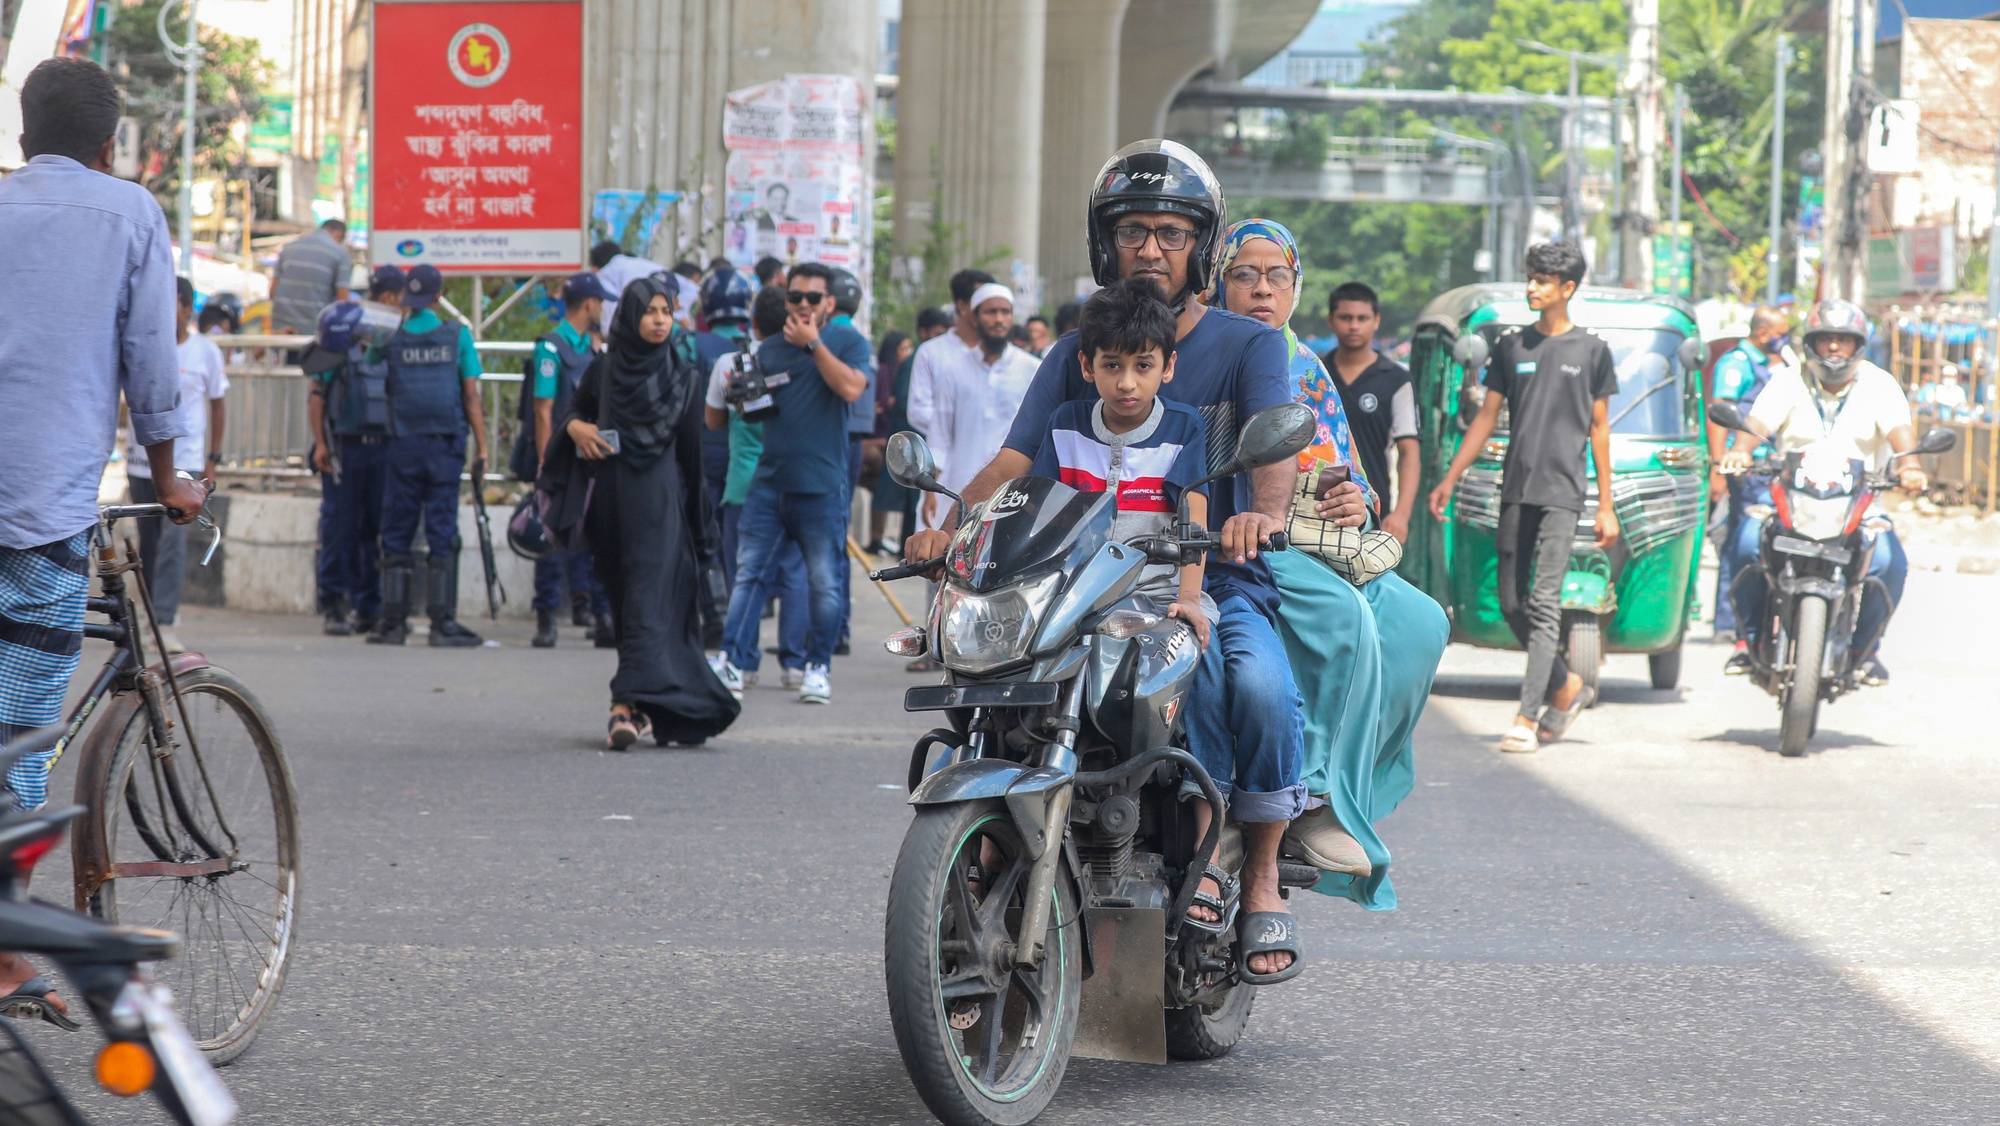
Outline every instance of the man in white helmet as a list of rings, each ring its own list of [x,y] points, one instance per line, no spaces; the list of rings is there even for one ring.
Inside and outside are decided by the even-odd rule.
[[[1826,440],[1842,444],[1877,473],[1893,462],[1902,489],[1921,494],[1929,483],[1912,450],[1916,443],[1909,401],[1895,378],[1860,355],[1870,334],[1867,316],[1846,300],[1825,300],[1816,305],[1806,320],[1801,366],[1775,373],[1746,420],[1749,430],[1775,444],[1778,457]],[[1886,684],[1889,673],[1874,651],[1881,630],[1900,599],[1908,573],[1908,560],[1893,529],[1885,529],[1876,540],[1869,572],[1888,593],[1887,603],[1872,587],[1864,598],[1854,631],[1856,666],[1866,684]],[[1739,676],[1751,667],[1747,647],[1763,617],[1768,586],[1756,570],[1743,570],[1756,559],[1763,519],[1744,519],[1729,547],[1741,579],[1734,594],[1741,631],[1736,651],[1724,669]],[[1740,471],[1751,465],[1752,449],[1741,443],[1720,456],[1720,467]],[[1771,505],[1769,480],[1759,480],[1748,491],[1750,505]]]

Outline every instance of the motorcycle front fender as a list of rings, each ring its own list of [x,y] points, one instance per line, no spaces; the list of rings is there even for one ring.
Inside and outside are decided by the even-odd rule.
[[[1071,784],[1074,774],[1049,767],[1036,767],[996,758],[981,758],[949,765],[925,778],[912,793],[907,802],[915,807],[997,799],[1003,800],[1032,857],[1041,857],[1050,839],[1049,798],[1053,792]],[[1056,826],[1058,840],[1061,827]]]

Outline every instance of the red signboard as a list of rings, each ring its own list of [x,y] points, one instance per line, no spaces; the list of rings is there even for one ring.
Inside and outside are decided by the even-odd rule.
[[[449,272],[562,272],[581,268],[583,246],[583,6],[580,0],[519,0],[515,2],[464,2],[460,0],[376,0],[373,9],[370,254],[375,263],[430,264]]]

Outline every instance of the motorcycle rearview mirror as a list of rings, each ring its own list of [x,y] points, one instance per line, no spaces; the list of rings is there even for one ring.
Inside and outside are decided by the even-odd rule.
[[[1691,372],[1700,370],[1706,357],[1707,349],[1706,345],[1699,337],[1687,337],[1676,350],[1676,356],[1683,372]]]
[[[1726,429],[1748,432],[1747,422],[1739,407],[1735,403],[1723,400],[1717,400],[1708,404],[1708,417],[1710,421]]]
[[[1256,468],[1277,463],[1296,455],[1309,447],[1317,429],[1317,420],[1312,409],[1298,403],[1286,403],[1260,411],[1245,424],[1238,441],[1237,462],[1242,469]]]
[[[1957,446],[1957,434],[1951,430],[1941,427],[1933,427],[1925,432],[1914,448],[1913,452],[1926,455],[1948,452]]]
[[[887,441],[884,453],[885,464],[893,480],[904,487],[943,494],[957,501],[961,499],[938,482],[935,458],[923,437],[912,431],[902,431],[891,436]]]

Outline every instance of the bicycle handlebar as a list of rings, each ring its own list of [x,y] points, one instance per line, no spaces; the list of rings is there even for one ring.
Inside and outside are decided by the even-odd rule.
[[[107,526],[121,519],[139,519],[176,516],[178,512],[161,503],[102,506],[99,511],[101,524]],[[210,564],[223,539],[222,529],[209,515],[205,504],[194,520],[195,526],[211,531],[213,535],[200,564],[205,567]]]

